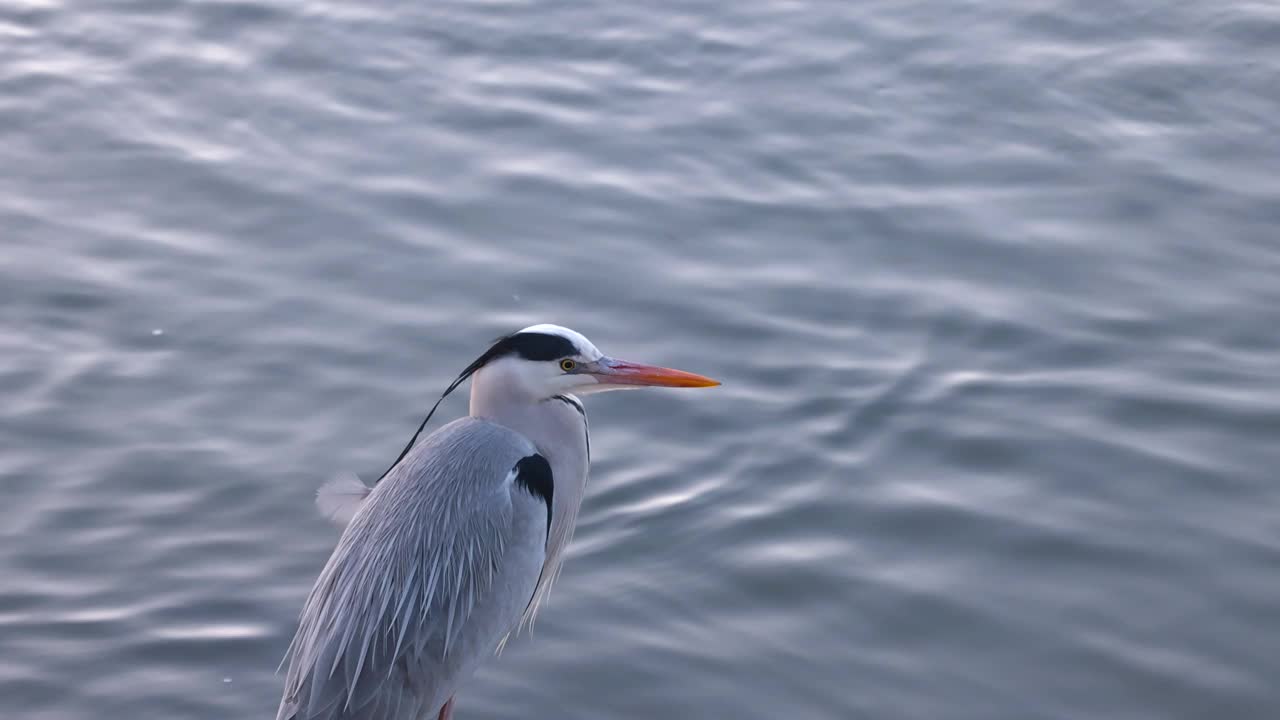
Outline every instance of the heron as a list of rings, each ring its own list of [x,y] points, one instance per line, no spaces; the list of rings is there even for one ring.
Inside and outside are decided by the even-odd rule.
[[[457,376],[436,402],[396,460],[371,488],[353,476],[329,482],[316,495],[321,511],[345,530],[307,598],[285,660],[288,665],[277,720],[449,720],[459,686],[520,627],[532,620],[560,570],[585,491],[590,459],[589,428],[580,395],[648,386],[709,387],[720,383],[699,374],[608,358],[578,331],[541,323],[501,337]],[[469,414],[419,439],[441,402],[467,379],[471,381]]]

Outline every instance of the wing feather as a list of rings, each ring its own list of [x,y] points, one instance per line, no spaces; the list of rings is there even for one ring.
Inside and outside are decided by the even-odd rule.
[[[324,484],[317,492],[316,503],[320,513],[339,527],[346,527],[372,490],[367,486],[354,473],[345,473]]]
[[[467,418],[446,426],[419,443],[369,494],[347,528],[306,601],[289,655],[279,720],[334,720],[359,717],[365,720],[416,719],[437,711],[453,691],[452,684],[472,669],[517,622],[533,591],[545,556],[546,510],[532,495],[512,488],[516,462],[535,451],[528,439],[490,422]]]

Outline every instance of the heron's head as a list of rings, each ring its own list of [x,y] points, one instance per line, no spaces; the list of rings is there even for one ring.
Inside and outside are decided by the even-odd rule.
[[[532,326],[498,339],[489,349],[466,368],[440,396],[396,461],[382,474],[384,478],[409,452],[443,400],[468,379],[472,379],[471,400],[473,415],[478,407],[491,407],[539,401],[566,394],[581,394],[649,386],[684,387],[706,387],[720,385],[715,380],[688,372],[619,360],[605,356],[581,334],[561,326],[542,324]]]
[[[477,392],[495,392],[536,401],[564,394],[580,395],[606,391],[651,386],[678,387],[706,387],[720,385],[715,380],[688,372],[620,360],[606,356],[581,334],[561,326],[542,324],[528,327],[499,339],[465,371],[464,375],[473,375],[473,398]]]

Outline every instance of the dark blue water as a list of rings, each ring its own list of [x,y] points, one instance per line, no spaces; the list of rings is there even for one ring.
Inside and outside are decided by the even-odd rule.
[[[725,381],[717,391],[629,393],[590,399],[594,471],[570,558],[532,637],[516,640],[459,695],[458,718],[1275,718],[1280,692],[1280,9],[1267,2],[649,2],[74,2],[11,0],[0,6],[0,715],[25,720],[271,717],[280,693],[277,670],[303,599],[337,538],[310,503],[315,487],[344,469],[377,476],[443,386],[497,334],[540,321],[573,326],[610,354],[695,370]]]

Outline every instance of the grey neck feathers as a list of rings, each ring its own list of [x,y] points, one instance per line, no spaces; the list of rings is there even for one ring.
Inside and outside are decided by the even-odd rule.
[[[579,508],[584,495],[589,467],[589,442],[586,415],[577,399],[569,395],[561,395],[548,398],[534,398],[511,391],[512,383],[504,382],[498,374],[486,377],[487,368],[483,368],[472,378],[470,414],[510,428],[529,439],[551,466],[553,487],[552,516],[546,547],[546,557],[535,595],[526,613],[526,620],[530,618],[556,576],[563,560],[563,551],[571,539]]]
[[[491,370],[501,373],[503,369],[486,367],[477,372],[472,379],[470,395],[470,416],[488,419],[518,432],[532,441],[539,450],[551,463],[555,472],[558,465],[565,465],[564,470],[577,474],[579,462],[584,473],[587,459],[586,418],[580,402],[571,396],[563,395],[546,398],[534,398],[519,390],[517,385],[495,374],[491,375]],[[556,477],[556,481],[572,479],[568,477]]]

